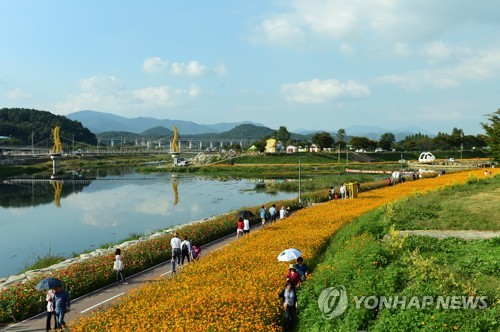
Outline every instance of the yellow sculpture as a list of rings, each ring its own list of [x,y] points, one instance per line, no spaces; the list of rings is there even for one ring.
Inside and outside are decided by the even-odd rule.
[[[51,153],[56,154],[60,154],[62,151],[62,145],[60,139],[59,132],[60,134],[60,126],[57,126],[52,130],[54,145],[52,149]]]
[[[177,141],[178,139],[178,130],[176,126],[173,126],[174,134],[174,136],[172,142],[172,152],[175,153],[179,153],[180,151]]]
[[[178,194],[178,186],[179,182],[178,178],[174,178],[173,180],[172,178],[172,187],[174,194],[174,206],[178,204],[179,199]]]
[[[268,139],[266,142],[265,152],[268,153],[275,153],[276,151],[276,146],[277,140],[275,139]]]
[[[54,202],[56,206],[57,207],[61,207],[60,199],[62,191],[63,185],[62,181],[51,181],[51,183],[54,189]]]

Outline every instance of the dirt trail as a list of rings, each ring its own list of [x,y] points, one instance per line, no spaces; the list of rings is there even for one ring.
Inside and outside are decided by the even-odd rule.
[[[427,236],[436,238],[441,239],[453,237],[469,240],[486,239],[500,237],[500,231],[486,231],[464,230],[407,230],[403,231],[398,231],[400,236],[414,235]]]

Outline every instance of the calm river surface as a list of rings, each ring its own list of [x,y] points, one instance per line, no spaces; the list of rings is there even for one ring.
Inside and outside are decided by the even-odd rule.
[[[273,200],[291,198],[297,195],[292,193],[278,193],[274,195],[254,191],[255,183],[248,180],[232,180],[220,181],[192,176],[173,177],[169,174],[149,175],[131,173],[123,175],[102,177],[86,183],[70,183],[56,184],[44,183],[0,184],[0,277],[16,274],[25,266],[34,262],[37,257],[42,257],[48,254],[70,257],[74,252],[78,253],[88,249],[96,248],[105,243],[120,241],[132,233],[149,234],[156,230],[210,217],[250,205],[256,205]],[[178,202],[174,205],[176,200],[175,187],[178,193]]]

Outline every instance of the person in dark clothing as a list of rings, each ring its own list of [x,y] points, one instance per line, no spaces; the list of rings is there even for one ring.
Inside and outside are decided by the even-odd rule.
[[[285,287],[278,295],[282,302],[283,307],[285,311],[285,320],[283,326],[285,332],[291,329],[296,313],[298,306],[296,290],[295,289],[290,281],[288,281]]]
[[[63,290],[61,286],[57,286],[54,295],[53,299],[54,303],[54,310],[56,318],[56,329],[60,329],[67,325],[64,321],[64,317],[66,313],[70,311],[70,300],[68,291]]]
[[[186,257],[189,264],[191,261],[191,252],[192,250],[190,241],[189,241],[187,236],[184,236],[184,238],[182,242],[181,243],[181,265],[185,264],[183,263]]]

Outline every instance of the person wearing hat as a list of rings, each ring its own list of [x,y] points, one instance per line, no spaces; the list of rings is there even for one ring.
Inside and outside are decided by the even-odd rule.
[[[299,273],[298,273],[294,264],[290,264],[288,273],[286,275],[286,280],[292,283],[292,284],[295,288],[300,287],[301,278]]]
[[[171,239],[171,246],[172,250],[171,261],[171,272],[174,273],[176,272],[176,260],[178,265],[182,264],[181,263],[181,241],[177,233],[174,233],[174,235]]]

